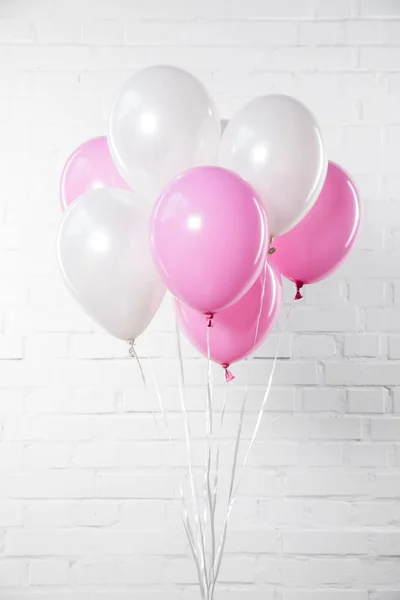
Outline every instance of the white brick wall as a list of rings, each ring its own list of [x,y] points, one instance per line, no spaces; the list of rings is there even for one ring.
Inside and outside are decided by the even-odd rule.
[[[0,0],[0,598],[4,600],[197,600],[199,596],[180,521],[177,491],[184,464],[171,305],[166,304],[154,322],[147,341],[171,420],[172,446],[168,446],[159,417],[160,442],[136,364],[127,357],[125,345],[106,336],[81,313],[64,289],[57,271],[54,246],[61,213],[57,194],[60,169],[70,151],[86,138],[105,132],[111,100],[128,73],[153,63],[171,63],[189,69],[208,85],[226,118],[252,96],[277,90],[298,96],[320,117],[330,156],[354,174],[365,210],[363,228],[356,250],[337,274],[328,281],[305,290],[304,302],[295,304],[288,332],[284,335],[273,391],[233,515],[217,600],[400,600],[400,0]],[[278,339],[274,333],[249,367],[234,366],[237,379],[231,384],[223,454],[229,456],[244,384],[250,382],[249,404],[243,434],[249,440]],[[192,427],[197,439],[202,435],[205,363],[185,344]],[[194,447],[197,465],[203,457],[199,438]],[[215,404],[221,408],[221,388],[215,389]],[[145,344],[139,343],[140,355],[146,356]]]

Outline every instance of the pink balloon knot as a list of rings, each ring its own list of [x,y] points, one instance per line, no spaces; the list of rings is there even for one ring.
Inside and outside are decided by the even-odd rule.
[[[225,372],[225,378],[226,382],[229,382],[236,378],[235,377],[229,369],[229,366],[231,366],[227,363],[225,363],[221,366],[224,368]]]
[[[208,328],[213,327],[214,323],[214,314],[212,313],[207,313],[205,314],[207,321],[207,326]]]
[[[302,299],[303,297],[300,290],[303,288],[304,284],[300,282],[296,282],[296,294],[294,298],[296,300]]]

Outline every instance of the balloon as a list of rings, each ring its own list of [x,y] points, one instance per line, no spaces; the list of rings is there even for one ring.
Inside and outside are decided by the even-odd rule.
[[[210,331],[210,355],[212,360],[220,364],[225,368],[227,381],[233,377],[228,369],[231,363],[241,360],[247,356],[259,347],[271,329],[275,321],[281,300],[281,285],[275,271],[266,263],[265,268],[248,292],[234,304],[219,312],[214,324]],[[186,306],[177,299],[176,304],[179,322],[188,338],[198,350],[207,356],[207,339],[206,328],[203,315]]]
[[[103,188],[91,191],[79,198],[64,215],[58,235],[58,260],[64,278],[69,289],[88,314],[109,333],[117,338],[132,341],[145,330],[157,311],[163,298],[165,290],[152,261],[148,237],[148,215],[141,202],[129,191]]]
[[[327,160],[319,127],[310,111],[296,99],[283,95],[265,95],[257,98],[245,105],[229,122],[222,136],[219,156],[220,164],[237,172],[249,182],[259,193],[266,209],[271,234],[275,236],[283,234],[299,222],[312,207],[322,187],[326,172]]]
[[[128,185],[122,178],[112,160],[108,146],[106,136],[91,139],[85,142],[76,149],[69,157],[62,171],[60,186],[60,193],[61,205],[64,210],[77,198],[90,190],[105,187],[111,187],[125,189],[130,189]]]
[[[256,193],[239,175],[223,168],[209,166],[195,168],[177,177],[165,190],[155,207],[150,226],[154,260],[164,282],[172,294],[194,309],[210,315],[234,303],[250,288],[260,273],[266,258],[268,237],[266,216]]]
[[[221,124],[215,104],[203,85],[192,75],[178,68],[170,66],[155,66],[143,70],[132,76],[119,91],[111,111],[109,133],[109,142],[112,156],[123,177],[131,184],[132,188],[145,195],[154,201],[167,183],[180,173],[192,167],[216,162],[221,128]]]
[[[270,257],[270,261],[275,265],[285,277],[294,281],[298,286],[297,298],[301,297],[299,290],[303,285],[316,282],[326,277],[339,266],[348,254],[354,243],[360,224],[360,201],[354,184],[348,174],[339,166],[333,162],[329,162],[326,179],[320,196],[312,209],[297,226],[283,236],[274,239],[275,253]]]

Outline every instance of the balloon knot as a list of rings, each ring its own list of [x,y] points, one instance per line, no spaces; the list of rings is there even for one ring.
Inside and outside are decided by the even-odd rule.
[[[130,356],[135,356],[135,351],[134,347],[135,343],[135,340],[131,340],[130,342],[129,340],[129,352]]]
[[[214,313],[207,313],[205,314],[207,321],[207,326],[208,328],[213,327],[214,323]]]
[[[229,369],[229,366],[231,366],[227,363],[225,363],[221,366],[224,368],[225,372],[225,378],[226,382],[229,382],[236,378],[235,377]]]
[[[294,298],[296,300],[302,299],[303,297],[300,290],[303,288],[304,284],[300,282],[296,282],[296,294]]]
[[[273,242],[274,236],[272,234],[270,235],[269,244],[268,255],[273,255],[271,254],[275,253],[276,249],[277,248],[273,247]]]

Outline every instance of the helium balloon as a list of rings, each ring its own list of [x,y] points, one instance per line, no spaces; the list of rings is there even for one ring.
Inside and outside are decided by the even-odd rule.
[[[311,210],[297,226],[284,235],[274,239],[275,252],[270,258],[271,263],[287,278],[295,282],[298,287],[297,298],[301,297],[299,290],[304,284],[314,283],[323,279],[333,272],[344,260],[354,244],[360,224],[361,212],[360,202],[356,188],[349,175],[337,164],[329,162],[326,179],[319,198]]]
[[[222,136],[219,156],[220,164],[237,172],[249,182],[261,196],[268,218],[270,231],[273,236],[281,235],[292,228],[304,217],[314,204],[323,185],[327,166],[327,159],[319,127],[313,115],[304,105],[294,98],[283,95],[267,95],[256,98],[243,107],[229,122]]]
[[[268,229],[265,213],[255,191],[238,175],[226,169],[208,166],[195,168],[184,173],[169,184],[155,206],[150,227],[154,259],[162,279],[173,295],[195,310],[210,315],[236,302],[253,284],[260,273],[265,261],[268,248]]]
[[[228,369],[231,363],[241,360],[256,350],[268,335],[276,319],[281,300],[282,287],[278,277],[272,268],[267,263],[260,275],[248,292],[234,304],[219,312],[209,334],[211,359],[224,367],[227,381],[233,377]],[[179,321],[187,337],[200,352],[207,356],[207,337],[204,319],[202,314],[186,306],[177,299],[176,304]]]
[[[121,176],[118,171],[112,160],[108,146],[106,136],[91,139],[83,143],[71,154],[63,168],[60,185],[60,196],[62,208],[65,210],[76,198],[93,189],[97,189],[105,187],[110,187],[124,189],[130,189],[128,185]]]
[[[167,183],[180,173],[192,167],[216,162],[221,129],[221,125],[216,106],[203,84],[192,75],[181,69],[170,66],[156,66],[139,71],[128,80],[119,92],[111,110],[109,130],[109,144],[114,161],[123,177],[128,181],[134,190],[154,202]]]
[[[90,191],[78,199],[65,214],[59,230],[58,241],[58,259],[62,274],[70,291],[88,314],[109,333],[117,338],[132,341],[144,331],[156,313],[164,296],[165,290],[152,260],[148,236],[148,215],[143,205],[132,192],[107,188]]]

